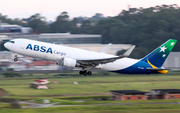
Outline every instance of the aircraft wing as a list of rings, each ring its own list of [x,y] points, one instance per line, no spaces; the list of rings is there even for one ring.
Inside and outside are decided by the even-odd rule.
[[[105,64],[111,62],[113,62],[119,59],[126,57],[128,57],[131,53],[135,47],[135,45],[134,45],[128,49],[123,55],[120,55],[115,57],[107,58],[93,59],[77,59],[77,62],[86,67],[86,66],[90,66],[94,67],[100,64]],[[107,45],[101,52],[101,53],[105,53],[107,49],[111,46],[111,43]]]
[[[105,64],[111,62],[113,62],[124,57],[120,56],[117,56],[119,57],[104,58],[100,59],[79,59],[76,61],[85,66],[93,66],[94,67],[100,64]]]
[[[108,58],[94,59],[77,59],[77,62],[83,65],[84,66],[93,66],[94,67],[100,64],[104,64],[116,61],[116,60],[129,56],[135,47],[135,45],[134,45],[128,49],[124,54],[119,56]],[[105,47],[106,48],[102,50],[101,53],[104,53],[107,49],[108,48],[109,48],[111,44],[109,44]]]

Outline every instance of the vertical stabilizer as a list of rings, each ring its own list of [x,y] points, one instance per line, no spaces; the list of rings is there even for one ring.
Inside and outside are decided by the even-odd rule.
[[[153,51],[143,58],[142,57],[142,61],[149,63],[150,63],[155,66],[157,67],[161,67],[171,51],[175,45],[177,41],[178,40],[170,39],[169,40],[157,48]]]

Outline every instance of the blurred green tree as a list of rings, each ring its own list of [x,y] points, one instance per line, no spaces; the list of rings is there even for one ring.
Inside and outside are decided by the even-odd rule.
[[[33,15],[28,18],[28,25],[26,26],[33,28],[34,33],[39,33],[50,32],[49,26],[47,25],[46,18],[42,16],[38,13],[37,13]]]

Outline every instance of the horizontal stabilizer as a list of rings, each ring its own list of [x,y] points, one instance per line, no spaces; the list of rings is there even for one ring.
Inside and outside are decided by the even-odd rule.
[[[150,70],[154,71],[152,70],[157,71],[167,70],[171,70],[172,69],[167,69],[157,68],[147,68],[145,69]]]

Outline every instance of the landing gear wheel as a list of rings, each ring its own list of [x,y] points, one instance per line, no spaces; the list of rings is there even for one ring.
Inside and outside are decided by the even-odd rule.
[[[88,75],[92,75],[92,72],[90,71],[87,72]]]
[[[83,74],[84,76],[88,76],[86,75],[88,74],[85,70]]]
[[[88,75],[92,75],[92,72],[91,71],[83,70],[78,72],[80,73],[78,74],[86,76]]]
[[[84,72],[85,71],[79,71],[79,73],[81,76]]]
[[[18,60],[18,58],[14,58],[14,61],[17,62]]]

